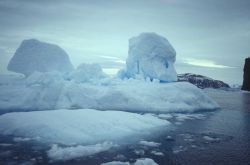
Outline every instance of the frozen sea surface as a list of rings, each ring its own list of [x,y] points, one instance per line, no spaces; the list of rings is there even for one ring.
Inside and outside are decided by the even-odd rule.
[[[110,162],[127,162],[132,164],[140,158],[149,158],[160,164],[187,165],[185,164],[200,165],[218,164],[221,165],[248,165],[250,161],[250,93],[238,91],[204,90],[221,106],[221,110],[216,111],[191,114],[159,114],[155,115],[162,119],[166,119],[172,123],[170,127],[161,131],[154,132],[150,135],[138,139],[128,140],[120,144],[120,147],[115,147],[109,150],[104,151],[94,155],[81,157],[71,160],[51,162],[47,154],[48,150],[52,147],[46,144],[37,143],[36,139],[31,139],[19,137],[5,136],[0,136],[0,164],[61,164],[85,164],[92,165]]]

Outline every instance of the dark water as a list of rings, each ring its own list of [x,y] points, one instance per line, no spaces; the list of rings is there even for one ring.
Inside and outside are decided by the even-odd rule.
[[[214,98],[221,107],[221,110],[213,112],[205,112],[206,119],[198,119],[179,121],[175,119],[171,119],[173,126],[170,128],[160,132],[152,133],[153,136],[145,137],[144,140],[157,142],[162,144],[158,147],[149,147],[141,145],[137,143],[127,143],[120,147],[92,156],[84,157],[73,160],[62,162],[49,162],[46,153],[50,146],[43,144],[37,144],[32,141],[15,142],[12,137],[0,137],[1,143],[9,143],[14,145],[8,146],[0,146],[0,164],[56,164],[87,164],[85,165],[98,164],[116,160],[133,162],[138,158],[146,157],[152,159],[160,165],[172,164],[177,165],[250,165],[250,93],[213,90],[208,90],[207,93],[213,98]],[[152,154],[152,152],[160,152],[164,154],[164,156],[156,155]]]

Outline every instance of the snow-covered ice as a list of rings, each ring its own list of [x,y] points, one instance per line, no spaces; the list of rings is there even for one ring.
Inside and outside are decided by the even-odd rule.
[[[135,77],[139,74],[145,78],[149,77],[151,79],[157,79],[162,81],[167,82],[177,81],[177,75],[174,67],[174,63],[176,59],[176,53],[174,49],[168,41],[167,39],[155,33],[143,33],[138,36],[131,38],[129,41],[129,52],[128,57],[126,61],[126,69],[120,71],[119,74],[120,77]]]
[[[177,80],[176,72],[173,65],[176,58],[176,52],[167,39],[155,33],[143,33],[138,36],[134,37],[129,40],[129,54],[127,60],[127,66],[125,70],[123,76],[112,78],[103,73],[102,68],[97,64],[81,64],[74,71],[66,52],[56,45],[44,43],[34,39],[28,40],[24,40],[9,63],[9,69],[26,75],[26,78],[9,76],[9,81],[7,76],[0,76],[0,80],[4,80],[2,84],[0,81],[0,110],[4,113],[10,111],[27,111],[57,109],[84,109],[88,108],[102,110],[117,110],[135,112],[152,112],[157,113],[180,112],[191,112],[203,110],[209,110],[218,108],[219,106],[201,90],[189,83],[185,82],[173,82]],[[171,82],[173,83],[161,83],[163,82]]]
[[[59,143],[67,145],[80,144],[93,144],[105,141],[119,140],[128,136],[144,135],[153,130],[170,124],[169,122],[159,119],[156,117],[148,115],[142,115],[133,113],[116,111],[101,111],[89,109],[84,109],[75,111],[69,110],[38,111],[28,112],[18,112],[5,114],[0,116],[0,134],[5,135],[10,135],[27,138],[31,138],[35,140],[43,141],[53,143]]]
[[[14,55],[10,61],[8,65],[8,70],[23,74],[27,76],[28,75],[29,75],[35,71],[45,72],[52,71],[57,71],[64,72],[71,71],[73,70],[73,66],[70,61],[69,57],[65,51],[58,46],[53,44],[50,44],[36,40],[37,39],[30,39],[28,40],[24,40],[16,51]]]
[[[160,112],[164,113],[173,112],[193,112],[199,110],[211,110],[219,107],[218,105],[201,90],[191,84],[186,82],[166,83],[150,82],[142,80],[133,79],[123,80],[116,78],[102,78],[92,82],[79,83],[73,80],[68,80],[69,76],[58,72],[48,72],[46,73],[36,72],[25,79],[21,79],[13,84],[0,85],[0,109],[2,112],[17,111],[59,109],[72,109],[87,108],[103,110],[119,110],[135,112]]]
[[[26,75],[0,75],[0,114],[0,135],[12,135],[15,142],[25,143],[31,141],[46,142],[53,147],[46,152],[51,160],[67,160],[91,155],[114,148],[120,140],[142,139],[144,135],[148,135],[159,129],[164,128],[170,124],[169,120],[176,119],[176,123],[191,119],[203,119],[204,115],[189,113],[205,110],[213,110],[219,107],[217,103],[205,94],[202,90],[187,82],[175,82],[177,77],[174,65],[176,57],[176,52],[167,39],[154,33],[143,33],[137,37],[131,38],[129,42],[129,55],[126,62],[126,68],[120,71],[117,77],[110,77],[103,72],[101,66],[97,64],[82,64],[74,69],[66,53],[58,46],[41,42],[37,40],[24,40],[9,63],[8,69]],[[139,143],[141,148],[152,149],[151,155],[162,156],[165,154],[157,150],[161,143],[142,140]],[[134,165],[156,165],[153,159],[146,158],[135,160]],[[134,150],[135,154],[142,156],[146,154],[144,150]],[[178,147],[172,151],[176,153],[186,150],[182,147]],[[128,162],[116,162],[108,162],[108,164],[132,164]],[[188,114],[175,114],[175,112],[184,112]],[[31,112],[18,112],[20,111],[33,111]]]

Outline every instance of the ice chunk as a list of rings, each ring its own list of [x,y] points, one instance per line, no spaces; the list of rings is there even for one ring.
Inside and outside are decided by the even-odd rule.
[[[102,70],[101,66],[98,64],[88,64],[82,63],[84,64],[80,64],[75,71],[71,72],[69,78],[75,81],[76,82],[80,83],[89,82],[93,82],[99,80],[97,79],[102,79],[107,77],[107,76]]]
[[[158,165],[155,161],[149,158],[140,158],[139,160],[138,158],[134,164],[135,165]]]
[[[164,153],[157,151],[151,151],[151,154],[158,156],[164,156]]]
[[[114,161],[110,162],[103,163],[100,165],[132,165],[128,162]]]
[[[149,158],[139,158],[141,159],[137,159],[135,163],[124,162],[116,161],[109,162],[100,164],[103,165],[158,165],[155,161]]]
[[[43,141],[51,143],[59,143],[67,145],[78,144],[94,144],[106,141],[118,140],[125,137],[141,135],[140,136],[147,134],[151,130],[160,128],[160,127],[169,125],[169,122],[157,118],[151,115],[142,115],[128,112],[110,111],[101,111],[89,109],[84,109],[80,110],[61,110],[43,111],[23,112],[9,113],[0,116],[0,134],[8,135],[19,136],[36,140],[39,136],[39,141]]]
[[[135,112],[191,112],[204,109],[204,110],[213,109],[219,106],[199,89],[189,83],[181,82],[183,83],[171,83],[163,84],[147,83],[139,81],[127,81],[125,82],[121,82],[118,84],[104,86],[88,85],[83,84],[79,85],[73,84],[69,84],[64,87],[59,98],[58,99],[57,108],[67,108],[71,107],[84,108],[91,108],[104,110],[108,109],[117,110],[121,110]]]
[[[134,153],[137,155],[143,156],[145,153],[146,152],[142,149],[138,149],[140,150],[134,150]]]
[[[35,71],[43,72],[54,71],[65,72],[74,70],[73,69],[73,65],[72,65],[68,56],[66,52],[58,46],[56,45],[43,42],[39,41],[35,39],[30,39],[28,40],[24,40],[16,51],[14,55],[10,61],[8,65],[8,70],[23,74],[27,76],[34,72]]]
[[[157,79],[162,81],[167,82],[177,81],[177,75],[174,67],[174,63],[176,59],[176,53],[174,49],[168,41],[167,39],[155,33],[143,33],[138,36],[131,38],[129,41],[129,52],[128,57],[126,61],[126,71],[119,72],[119,77],[131,77],[135,78],[138,73],[144,76],[144,78]]]
[[[158,147],[162,144],[160,143],[154,142],[146,141],[143,140],[139,142],[139,144],[150,147]]]
[[[60,147],[57,145],[53,145],[51,149],[47,152],[49,158],[54,161],[64,160],[68,160],[80,157],[93,155],[110,149],[110,148],[115,146],[114,144],[107,142],[105,142],[100,144],[90,145],[84,146],[80,145],[73,147]]]
[[[212,142],[216,141],[214,142],[221,140],[219,138],[207,136],[203,136],[203,140],[204,139],[208,141],[214,141]]]

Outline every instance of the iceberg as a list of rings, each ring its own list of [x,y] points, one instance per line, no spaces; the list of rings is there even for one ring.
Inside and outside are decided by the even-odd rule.
[[[138,36],[134,37],[129,40],[129,54],[126,62],[127,68],[120,72],[118,77],[109,77],[103,73],[101,66],[97,64],[81,64],[74,71],[67,55],[62,49],[55,45],[44,43],[37,40],[24,40],[9,63],[9,69],[25,74],[26,77],[13,77],[8,80],[8,76],[0,76],[0,80],[4,80],[0,85],[0,112],[4,113],[12,111],[28,111],[58,109],[86,109],[111,110],[135,112],[170,113],[171,112],[191,112],[203,110],[210,110],[218,108],[218,104],[211,99],[201,90],[189,83],[185,82],[172,82],[177,80],[176,72],[173,65],[176,58],[176,52],[167,39],[155,33],[143,33]]]
[[[54,71],[65,72],[71,71],[74,69],[73,66],[70,61],[68,54],[62,49],[58,46],[53,44],[46,43],[35,39],[30,39],[28,40],[24,40],[16,51],[14,55],[11,59],[7,67],[9,71],[18,72],[16,73],[21,73],[27,76],[31,74],[35,71],[44,72]]]
[[[174,49],[167,39],[155,33],[143,33],[138,36],[131,38],[129,41],[129,50],[128,57],[126,61],[126,69],[121,71],[118,76],[131,78],[132,77],[135,78],[138,74],[143,76],[145,78],[149,77],[151,79],[157,79],[164,82],[170,82],[177,81],[177,74],[174,67],[174,63],[176,59],[176,53]]]
[[[167,115],[167,113],[178,112],[188,113],[197,111],[208,110],[212,110],[219,108],[218,104],[205,94],[202,90],[187,82],[175,82],[177,77],[174,65],[176,54],[174,49],[166,39],[154,33],[144,33],[129,40],[129,56],[128,56],[125,69],[120,71],[117,77],[109,77],[103,73],[102,68],[97,64],[81,64],[75,70],[72,66],[66,53],[58,46],[45,43],[35,40],[25,40],[18,49],[9,64],[8,69],[26,75],[4,75],[0,75],[0,123],[0,134],[4,136],[13,136],[16,142],[35,140],[48,143],[52,146],[47,152],[49,158],[53,161],[68,160],[84,156],[88,156],[108,150],[116,146],[116,142],[133,137],[152,134],[152,131],[158,131],[170,124],[166,119],[174,117],[180,121],[196,118],[191,116],[179,116]],[[137,159],[134,165],[147,164],[158,164],[151,159],[147,158]],[[144,146],[153,147],[158,147],[162,144],[151,141],[140,140],[139,144]],[[151,153],[155,155],[160,155],[164,154],[156,151]],[[202,118],[202,116],[197,116],[197,118]],[[112,164],[115,162],[108,162]]]

